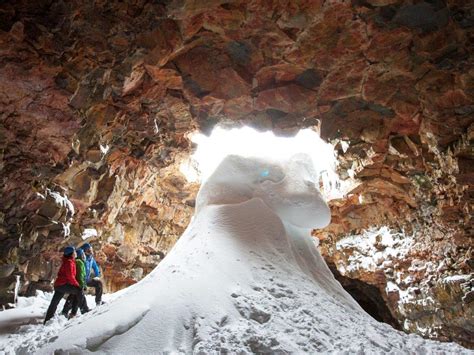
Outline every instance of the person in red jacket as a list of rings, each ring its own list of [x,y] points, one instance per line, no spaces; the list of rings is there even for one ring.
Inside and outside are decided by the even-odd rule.
[[[78,308],[78,301],[83,298],[82,290],[76,278],[76,266],[75,262],[76,252],[74,247],[69,246],[64,249],[64,255],[54,286],[55,291],[45,317],[44,324],[53,317],[56,311],[58,304],[65,294],[71,294],[75,296],[72,303],[72,310],[70,315],[70,319],[76,315]]]

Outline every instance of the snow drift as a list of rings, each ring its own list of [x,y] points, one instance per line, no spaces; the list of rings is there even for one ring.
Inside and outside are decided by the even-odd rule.
[[[122,354],[160,352],[183,353],[249,352],[307,353],[402,352],[406,353],[447,352],[460,353],[466,350],[454,344],[445,344],[426,340],[414,335],[406,335],[385,324],[377,322],[362,310],[333,277],[317,249],[315,239],[310,236],[311,228],[322,228],[329,223],[330,215],[328,207],[313,182],[317,181],[310,160],[306,155],[297,155],[287,161],[281,162],[228,156],[202,186],[196,201],[196,214],[185,232],[173,249],[159,266],[143,280],[130,288],[112,302],[72,321],[55,337],[37,351],[42,354],[61,353],[87,353],[92,352]]]

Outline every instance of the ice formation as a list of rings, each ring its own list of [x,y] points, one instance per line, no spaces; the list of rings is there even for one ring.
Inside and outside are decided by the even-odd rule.
[[[317,249],[317,245],[310,235],[311,228],[321,228],[329,223],[329,209],[314,184],[314,168],[306,155],[297,155],[282,163],[229,155],[203,185],[198,195],[196,213],[187,229],[172,250],[157,268],[140,282],[130,287],[113,301],[73,320],[54,337],[40,347],[22,347],[27,351],[43,354],[60,353],[85,353],[94,352],[116,354],[147,353],[269,353],[405,353],[468,352],[458,345],[427,341],[416,335],[407,335],[373,319],[361,309],[333,277]]]
[[[83,232],[81,237],[84,241],[85,240],[92,237],[97,237],[98,233],[96,229],[94,228],[85,228]]]

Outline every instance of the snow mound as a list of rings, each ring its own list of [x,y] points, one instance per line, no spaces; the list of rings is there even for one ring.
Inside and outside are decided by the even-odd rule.
[[[317,249],[317,243],[310,235],[311,228],[322,228],[329,223],[329,209],[314,184],[312,163],[305,155],[297,155],[283,163],[232,156],[227,157],[203,185],[198,195],[196,213],[188,228],[172,250],[159,266],[143,280],[129,288],[114,300],[91,313],[73,320],[55,336],[49,339],[44,337],[39,349],[28,349],[40,354],[70,354],[95,352],[109,354],[154,353],[433,353],[469,353],[458,345],[428,341],[414,335],[407,335],[373,319],[361,309],[333,277]]]

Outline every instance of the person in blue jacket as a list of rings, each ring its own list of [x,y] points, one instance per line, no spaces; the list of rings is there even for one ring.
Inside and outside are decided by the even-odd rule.
[[[88,243],[86,243],[80,247],[84,252],[86,256],[85,263],[85,269],[86,273],[85,277],[87,286],[95,288],[95,299],[96,305],[100,305],[104,303],[102,301],[103,285],[100,279],[101,274],[99,267],[94,258],[92,246]],[[95,273],[93,278],[91,274],[92,270]]]

